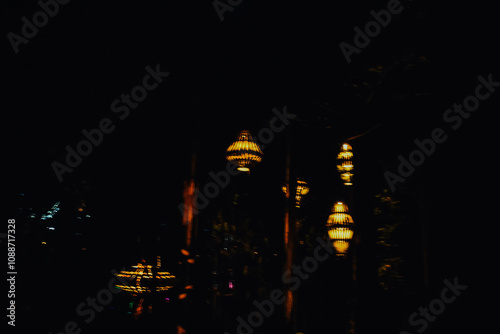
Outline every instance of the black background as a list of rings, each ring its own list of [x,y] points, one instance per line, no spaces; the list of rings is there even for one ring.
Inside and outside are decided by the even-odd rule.
[[[178,248],[182,186],[189,173],[191,151],[198,150],[197,180],[202,184],[208,181],[208,172],[224,169],[224,150],[243,127],[257,133],[273,117],[272,108],[298,114],[294,132],[294,164],[296,172],[311,182],[311,193],[319,204],[310,207],[312,216],[324,217],[342,190],[335,168],[335,155],[342,140],[378,127],[352,142],[359,166],[356,183],[357,211],[370,210],[371,197],[385,187],[384,170],[397,171],[398,155],[406,157],[414,150],[413,139],[428,138],[433,128],[442,127],[449,137],[404,184],[425,194],[430,240],[430,297],[416,302],[421,306],[441,292],[443,279],[457,277],[470,287],[464,296],[446,310],[436,327],[450,332],[465,328],[476,333],[491,327],[498,308],[494,293],[496,254],[497,180],[496,176],[498,91],[494,94],[455,131],[442,121],[444,111],[474,92],[479,74],[500,81],[498,66],[498,17],[495,5],[486,2],[440,3],[416,0],[404,3],[404,9],[348,65],[338,45],[342,41],[353,44],[354,26],[362,27],[371,20],[370,11],[385,8],[386,1],[313,2],[243,1],[221,22],[210,1],[73,1],[60,7],[58,14],[15,54],[7,36],[10,31],[20,35],[23,15],[30,19],[41,7],[34,1],[3,1],[1,10],[2,44],[2,145],[5,159],[2,176],[6,198],[5,220],[16,214],[20,192],[30,196],[37,205],[48,206],[56,200],[70,198],[77,188],[93,207],[98,218],[96,246],[102,257],[102,268],[117,268],[136,251],[129,246],[139,233],[147,236],[158,222],[173,226],[168,239],[172,249]],[[117,127],[59,184],[51,165],[54,160],[64,162],[66,144],[74,148],[83,137],[80,131],[97,127],[102,118],[111,118]],[[408,55],[427,60],[422,67],[391,72],[368,107],[363,104],[350,82],[378,65],[387,67]],[[112,101],[142,82],[147,66],[156,67],[171,74],[124,120],[119,120],[109,107]],[[252,175],[259,189],[279,187],[282,181],[285,133],[280,133],[266,148],[261,170]],[[280,191],[254,190],[259,193],[257,215],[278,209],[271,204]],[[72,300],[68,313],[56,321],[46,315],[47,330],[59,330],[74,310]],[[23,280],[28,287],[40,277],[52,274],[44,268]],[[51,304],[56,312],[65,292],[53,291]],[[85,296],[97,291],[105,280],[96,280]],[[64,282],[79,274],[76,268],[63,275]],[[37,250],[25,249],[18,252],[28,254]],[[368,219],[370,211],[359,215]]]

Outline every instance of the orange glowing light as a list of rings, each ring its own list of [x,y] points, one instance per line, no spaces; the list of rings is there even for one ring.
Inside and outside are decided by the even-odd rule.
[[[352,175],[353,177],[352,171],[354,167],[353,162],[353,154],[351,145],[347,143],[343,143],[341,147],[341,151],[338,153],[337,158],[338,162],[337,169],[341,175],[341,178],[345,185],[352,185]]]
[[[349,246],[349,242],[353,237],[353,228],[354,222],[351,215],[349,213],[348,207],[342,202],[336,202],[332,208],[332,213],[329,217],[326,225],[328,228],[328,234],[333,243],[333,245],[337,251],[337,256],[345,256],[346,253]]]
[[[226,159],[236,165],[238,170],[244,172],[249,172],[251,167],[262,160],[263,153],[258,144],[254,140],[250,132],[246,130],[240,131],[240,133],[236,141],[229,146],[226,151]]]

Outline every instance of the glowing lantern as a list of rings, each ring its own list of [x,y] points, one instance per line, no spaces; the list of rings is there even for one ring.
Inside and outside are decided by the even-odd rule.
[[[354,223],[352,218],[350,214],[348,214],[348,208],[343,202],[338,202],[334,204],[332,209],[332,213],[329,217],[326,225],[328,228],[328,234],[333,243],[334,246],[337,251],[337,256],[345,256],[346,253],[349,246],[349,242],[353,236],[353,227]]]
[[[158,292],[162,291],[166,291],[172,288],[176,281],[176,277],[168,272],[164,271],[161,271],[161,260],[159,256],[157,258],[157,264],[155,268],[151,265],[140,263],[134,266],[132,266],[133,270],[123,270],[116,274],[115,275],[120,278],[120,282],[127,281],[128,284],[119,284],[115,285],[117,288],[130,293],[134,295],[146,293],[151,293],[152,288]]]
[[[249,131],[243,129],[240,133],[236,141],[231,144],[226,151],[226,156],[227,160],[235,164],[238,170],[244,172],[249,172],[251,167],[262,160],[263,154],[258,144],[254,140],[252,136]]]
[[[296,191],[295,200],[296,198],[296,203],[295,207],[300,208],[300,204],[303,196],[309,193],[309,187],[307,186],[307,182],[301,180],[297,178]],[[283,186],[282,189],[285,194],[287,194],[288,190],[286,186]]]
[[[352,158],[353,160],[352,146],[346,143],[342,143],[341,150],[337,157],[338,162],[337,169],[340,173],[341,178],[345,185],[352,185],[352,177],[353,175],[351,171],[354,169]]]

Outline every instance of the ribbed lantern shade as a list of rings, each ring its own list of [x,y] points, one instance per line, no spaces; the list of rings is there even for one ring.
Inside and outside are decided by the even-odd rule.
[[[295,197],[296,203],[295,207],[300,208],[301,203],[303,195],[307,195],[310,189],[309,188],[307,182],[303,181],[298,178],[297,177],[296,191],[296,195]],[[287,194],[287,187],[283,186],[282,189],[285,194]]]
[[[329,217],[326,225],[328,229],[328,234],[333,243],[334,246],[337,251],[337,256],[345,256],[346,253],[349,246],[349,242],[353,236],[353,227],[354,223],[352,218],[350,214],[348,214],[348,207],[342,202],[338,202],[334,204],[332,209],[332,213]]]
[[[236,141],[231,144],[226,151],[226,156],[227,160],[233,163],[237,166],[237,169],[243,172],[249,172],[251,167],[262,160],[263,154],[258,144],[254,140],[250,132],[246,130],[240,131],[240,133]]]
[[[345,185],[349,186],[353,184],[352,179],[353,175],[351,171],[354,169],[352,158],[353,160],[353,154],[351,145],[347,143],[342,143],[341,150],[337,156],[338,163],[337,168],[340,174],[341,178]]]

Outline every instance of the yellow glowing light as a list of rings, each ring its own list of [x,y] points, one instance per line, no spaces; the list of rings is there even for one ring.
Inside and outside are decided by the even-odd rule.
[[[129,284],[114,285],[118,288],[124,291],[132,293],[133,295],[145,293],[151,293],[151,288],[155,291],[167,291],[173,287],[173,282],[176,278],[175,276],[165,271],[158,271],[155,273],[156,269],[159,269],[161,265],[161,259],[158,255],[157,260],[157,266],[153,269],[153,265],[146,265],[139,263],[131,267],[136,270],[124,270],[114,275],[125,278]]]
[[[337,252],[337,255],[342,256],[344,256],[347,251],[349,246],[349,242],[344,240],[337,240],[333,242],[333,246],[334,246]]]
[[[226,159],[236,165],[238,170],[245,172],[249,172],[251,167],[262,160],[263,154],[258,144],[254,140],[250,132],[246,130],[240,131],[240,133],[236,141],[229,146],[226,151]]]
[[[328,231],[328,236],[329,234],[330,239],[335,240],[348,240],[352,239],[353,233],[354,232],[350,229],[346,228],[335,228]]]
[[[328,235],[337,251],[337,255],[341,256],[345,255],[349,246],[349,242],[353,237],[353,228],[354,222],[351,215],[349,213],[348,207],[342,202],[336,202],[332,208],[332,213],[329,217],[327,221],[326,225],[328,229]]]
[[[352,185],[352,178],[353,174],[350,172],[354,169],[353,160],[352,162],[353,157],[352,148],[348,143],[341,144],[341,150],[337,156],[338,163],[337,168],[338,172],[341,174],[341,178],[345,185]]]
[[[301,180],[297,178],[296,192],[295,201],[296,199],[296,203],[295,207],[300,208],[301,201],[303,196],[308,194],[310,189],[307,185],[307,182]],[[286,186],[282,186],[282,191],[286,194],[288,199],[288,189]]]

